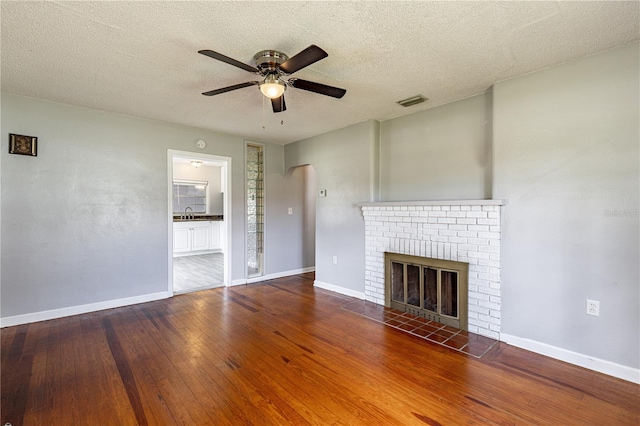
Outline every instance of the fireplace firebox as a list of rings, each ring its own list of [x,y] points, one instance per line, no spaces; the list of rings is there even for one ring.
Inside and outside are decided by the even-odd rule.
[[[461,262],[429,258],[395,253],[385,252],[385,306],[402,311],[463,330],[468,330],[468,308],[467,304],[468,286],[468,264]]]

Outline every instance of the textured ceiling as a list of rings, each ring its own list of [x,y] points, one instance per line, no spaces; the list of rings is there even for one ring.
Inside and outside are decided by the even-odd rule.
[[[113,1],[95,2],[19,2],[1,1],[1,87],[8,92],[119,113],[214,130],[256,140],[285,144],[371,119],[385,120],[484,92],[496,82],[640,39],[640,2],[211,2],[171,1],[161,2]],[[315,43],[330,55],[293,76],[347,89],[347,94],[340,100],[289,87],[286,93],[287,111],[276,115],[255,86],[211,97],[202,96],[202,92],[256,79],[256,75],[196,53],[202,49],[210,49],[250,64],[256,51],[273,48],[290,56]],[[394,102],[418,94],[428,97],[429,102],[405,109]]]

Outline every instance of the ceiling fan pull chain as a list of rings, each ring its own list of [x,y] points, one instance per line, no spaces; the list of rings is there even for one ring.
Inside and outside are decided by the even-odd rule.
[[[266,100],[265,102],[266,97],[262,96],[262,128],[264,132],[266,130],[265,115],[265,108],[266,108],[265,104]]]

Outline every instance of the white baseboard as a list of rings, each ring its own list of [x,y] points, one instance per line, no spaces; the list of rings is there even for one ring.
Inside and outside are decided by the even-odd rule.
[[[101,302],[37,312],[7,317],[0,318],[0,328],[48,320],[97,311],[147,302],[163,299],[171,297],[171,293],[167,291],[161,292]]]
[[[246,279],[246,278],[243,279],[233,280],[230,286],[233,286],[249,284],[280,278],[290,276],[311,272],[315,272],[315,267],[309,267],[305,268],[280,272]]]
[[[320,281],[316,280],[314,282],[314,286],[317,287],[334,292],[363,300],[365,299],[365,293],[356,291],[342,287]]]
[[[582,367],[628,381],[635,383],[640,384],[640,369],[629,367],[586,355],[553,346],[543,343],[528,339],[501,333],[500,340],[514,346]]]

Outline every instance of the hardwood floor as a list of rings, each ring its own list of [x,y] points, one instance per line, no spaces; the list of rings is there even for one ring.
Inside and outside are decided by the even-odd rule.
[[[171,299],[54,320],[1,329],[1,424],[23,425],[208,425],[444,425],[477,424],[638,425],[640,418],[640,386],[498,343],[480,359],[418,338],[341,308],[353,299],[313,287],[313,273],[240,287],[220,288],[177,296]]]

